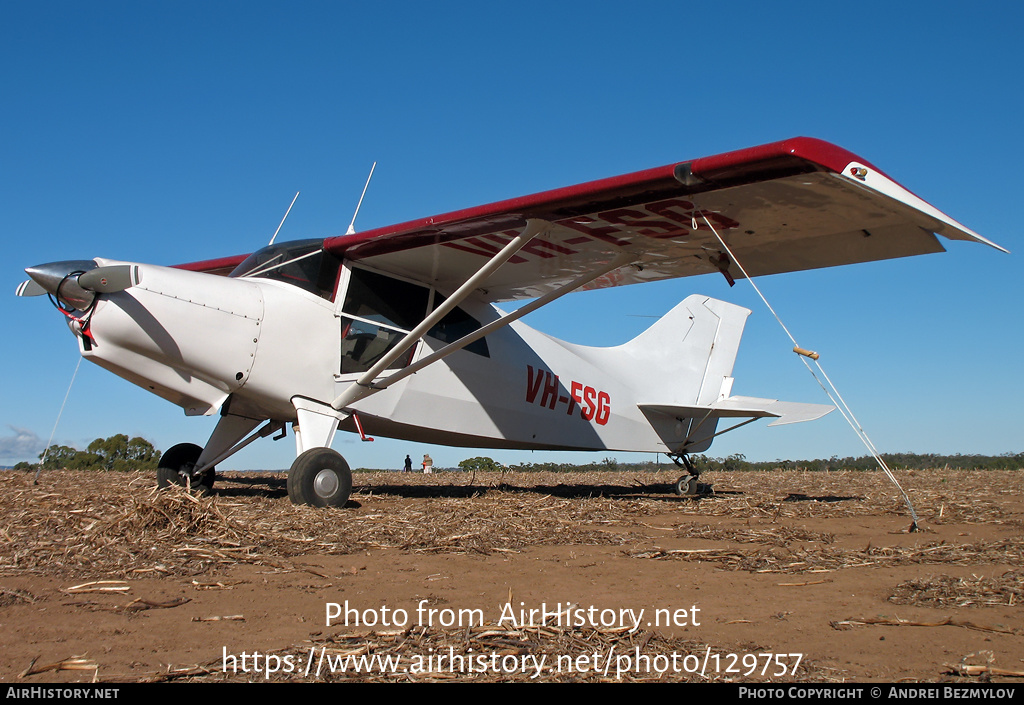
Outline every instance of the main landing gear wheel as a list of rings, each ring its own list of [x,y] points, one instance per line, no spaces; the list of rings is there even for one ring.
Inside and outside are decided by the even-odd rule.
[[[173,485],[188,486],[192,489],[204,494],[212,491],[215,479],[215,468],[210,468],[203,472],[201,476],[195,476],[194,471],[197,462],[202,452],[202,447],[187,442],[170,447],[162,456],[157,469],[157,480],[159,488],[165,488]]]
[[[684,475],[677,480],[674,486],[675,493],[680,496],[694,496],[698,494],[698,480],[697,476],[691,475]]]
[[[347,503],[352,489],[352,476],[348,464],[340,454],[329,448],[320,447],[307,450],[298,456],[290,468],[287,479],[288,494],[293,503],[324,507],[342,507]]]

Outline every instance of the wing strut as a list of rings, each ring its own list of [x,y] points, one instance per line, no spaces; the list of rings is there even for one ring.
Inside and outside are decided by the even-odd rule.
[[[627,265],[636,258],[631,253],[622,253],[611,262],[595,270],[588,272],[511,313],[505,315],[395,373],[373,385],[373,389],[382,390],[455,352],[560,297],[614,270]]]
[[[511,313],[505,315],[431,354],[375,383],[362,383],[367,376],[372,382],[374,370],[370,370],[343,392],[332,404],[335,409],[340,410],[348,405],[377,391],[383,390],[499,329],[510,324],[531,312],[583,286],[614,270],[627,265],[635,259],[635,255],[628,253],[622,253],[608,263],[582,275]],[[412,331],[406,338],[416,335],[416,331]],[[453,295],[446,303],[450,303],[457,296]],[[417,329],[425,327],[426,320]],[[460,302],[464,296],[456,299]],[[381,367],[380,363],[374,367]],[[417,338],[422,337],[422,332]]]
[[[372,381],[383,372],[396,360],[405,353],[446,315],[467,297],[496,270],[536,236],[548,231],[553,225],[547,221],[538,219],[529,219],[522,233],[515,237],[472,276],[440,306],[429,315],[373,366],[341,393],[331,404],[335,410],[339,410],[376,391],[371,385]]]

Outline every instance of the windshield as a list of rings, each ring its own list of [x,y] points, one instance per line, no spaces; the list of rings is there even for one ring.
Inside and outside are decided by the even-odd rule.
[[[322,240],[312,239],[281,243],[266,247],[250,255],[230,273],[228,277],[258,277],[272,279],[292,284],[317,295],[328,299],[332,297],[341,260],[322,250]]]

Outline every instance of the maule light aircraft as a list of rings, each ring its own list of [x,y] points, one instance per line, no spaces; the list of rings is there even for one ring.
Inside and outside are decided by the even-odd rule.
[[[710,273],[733,277],[764,275],[944,251],[936,235],[996,246],[901,187],[870,163],[832,144],[809,138],[794,139],[625,175],[364,232],[277,244],[243,255],[169,267],[104,259],[60,261],[29,268],[18,295],[49,294],[65,317],[85,358],[183,408],[187,415],[221,415],[205,447],[183,442],[164,452],[157,481],[210,488],[215,466],[254,440],[293,428],[298,452],[286,482],[294,503],[341,507],[348,499],[353,481],[347,462],[330,447],[337,429],[420,442],[470,447],[661,452],[688,468],[677,489],[692,492],[697,484],[686,454],[707,450],[715,436],[764,416],[783,424],[817,419],[833,407],[732,395],[732,367],[749,310],[704,296],[691,295],[632,341],[610,348],[583,347],[552,338],[517,321],[523,315],[569,292]],[[503,313],[495,303],[533,299],[513,313]]]

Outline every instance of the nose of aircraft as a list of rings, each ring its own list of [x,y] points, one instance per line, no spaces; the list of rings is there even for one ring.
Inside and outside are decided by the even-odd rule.
[[[68,260],[42,264],[26,268],[25,271],[38,288],[34,287],[28,282],[19,287],[18,294],[22,296],[39,295],[46,293],[52,294],[64,303],[76,309],[83,310],[91,304],[94,298],[94,293],[82,287],[78,280],[78,275],[95,270],[97,266],[96,262],[89,260]]]
[[[123,265],[98,266],[93,260],[70,260],[43,264],[27,268],[26,273],[31,277],[31,281],[23,283],[16,292],[18,296],[31,296],[49,293],[57,297],[63,303],[79,310],[86,310],[92,304],[96,293],[112,293],[122,291],[140,282],[141,277],[139,265]]]
[[[87,272],[98,267],[93,260],[68,260],[42,264],[26,268],[25,272],[47,292],[56,295],[61,282],[71,274]]]

